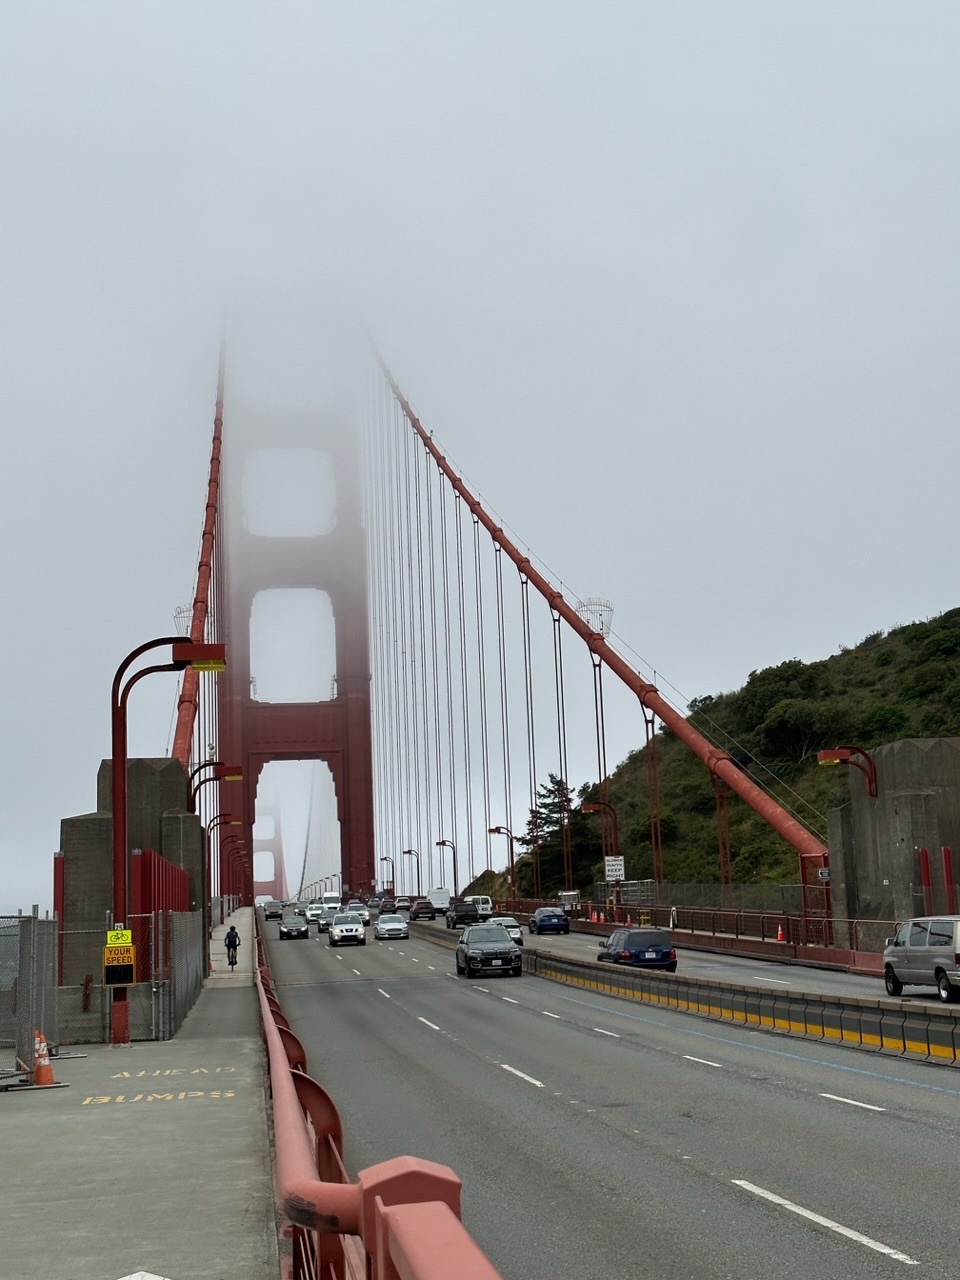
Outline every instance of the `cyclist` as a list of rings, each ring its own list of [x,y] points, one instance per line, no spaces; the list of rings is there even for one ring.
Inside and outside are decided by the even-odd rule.
[[[228,963],[232,969],[237,963],[237,949],[241,943],[240,935],[235,927],[232,925],[225,936],[224,943],[226,948]]]

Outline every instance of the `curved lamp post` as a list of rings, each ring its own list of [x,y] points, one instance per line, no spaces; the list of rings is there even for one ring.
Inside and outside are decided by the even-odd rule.
[[[417,866],[417,896],[421,898],[422,894],[421,863],[419,851],[413,849],[402,850],[402,856],[412,856],[416,858]]]
[[[452,852],[453,874],[453,886],[454,898],[458,897],[458,871],[456,847],[453,841],[446,839],[441,839],[436,842],[436,847],[449,847]]]
[[[196,812],[196,800],[198,792],[203,786],[215,781],[242,781],[244,776],[242,766],[207,761],[197,766],[190,774],[190,790],[188,800],[188,808],[190,812]],[[212,767],[214,771],[210,776],[194,782],[201,771]]]
[[[393,857],[389,855],[383,855],[380,859],[380,863],[389,863],[391,868],[391,887],[395,893],[397,888],[396,881],[396,876],[395,865]]]
[[[612,824],[613,846],[614,857],[620,857],[620,851],[616,809],[606,801],[596,801],[594,802],[582,802],[579,809],[583,812],[599,812],[610,815]],[[620,881],[616,881],[615,900],[619,906],[621,900]]]
[[[504,825],[498,825],[488,829],[488,834],[501,834],[506,836],[508,841],[510,901],[516,900],[516,882],[514,848],[514,837],[512,831]]]

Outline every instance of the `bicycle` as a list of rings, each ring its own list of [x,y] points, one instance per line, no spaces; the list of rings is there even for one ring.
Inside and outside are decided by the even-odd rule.
[[[227,946],[227,955],[228,963],[231,969],[232,970],[237,965],[237,946]]]

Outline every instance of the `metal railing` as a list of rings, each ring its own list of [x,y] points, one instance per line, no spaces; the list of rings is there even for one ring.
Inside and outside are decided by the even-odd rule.
[[[450,1168],[414,1157],[398,1157],[360,1171],[355,1182],[350,1180],[342,1158],[342,1125],[334,1102],[320,1084],[307,1074],[306,1054],[283,1014],[264,955],[262,939],[258,936],[256,977],[273,1110],[276,1204],[283,1220],[281,1239],[290,1239],[291,1253],[283,1258],[285,1280],[467,1280],[503,1280],[463,1225],[460,1216],[461,1181]]]

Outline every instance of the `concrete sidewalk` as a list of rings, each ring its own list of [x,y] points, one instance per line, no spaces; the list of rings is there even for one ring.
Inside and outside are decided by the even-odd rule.
[[[0,1280],[49,1275],[62,1280],[119,1280],[141,1271],[171,1280],[277,1280],[279,1268],[257,1002],[252,976],[254,954],[252,910],[247,907],[231,917],[243,938],[235,974],[226,967],[222,926],[210,947],[215,969],[179,1034],[172,1041],[121,1046],[79,1046],[85,1057],[53,1059],[55,1078],[70,1088],[0,1093]]]

